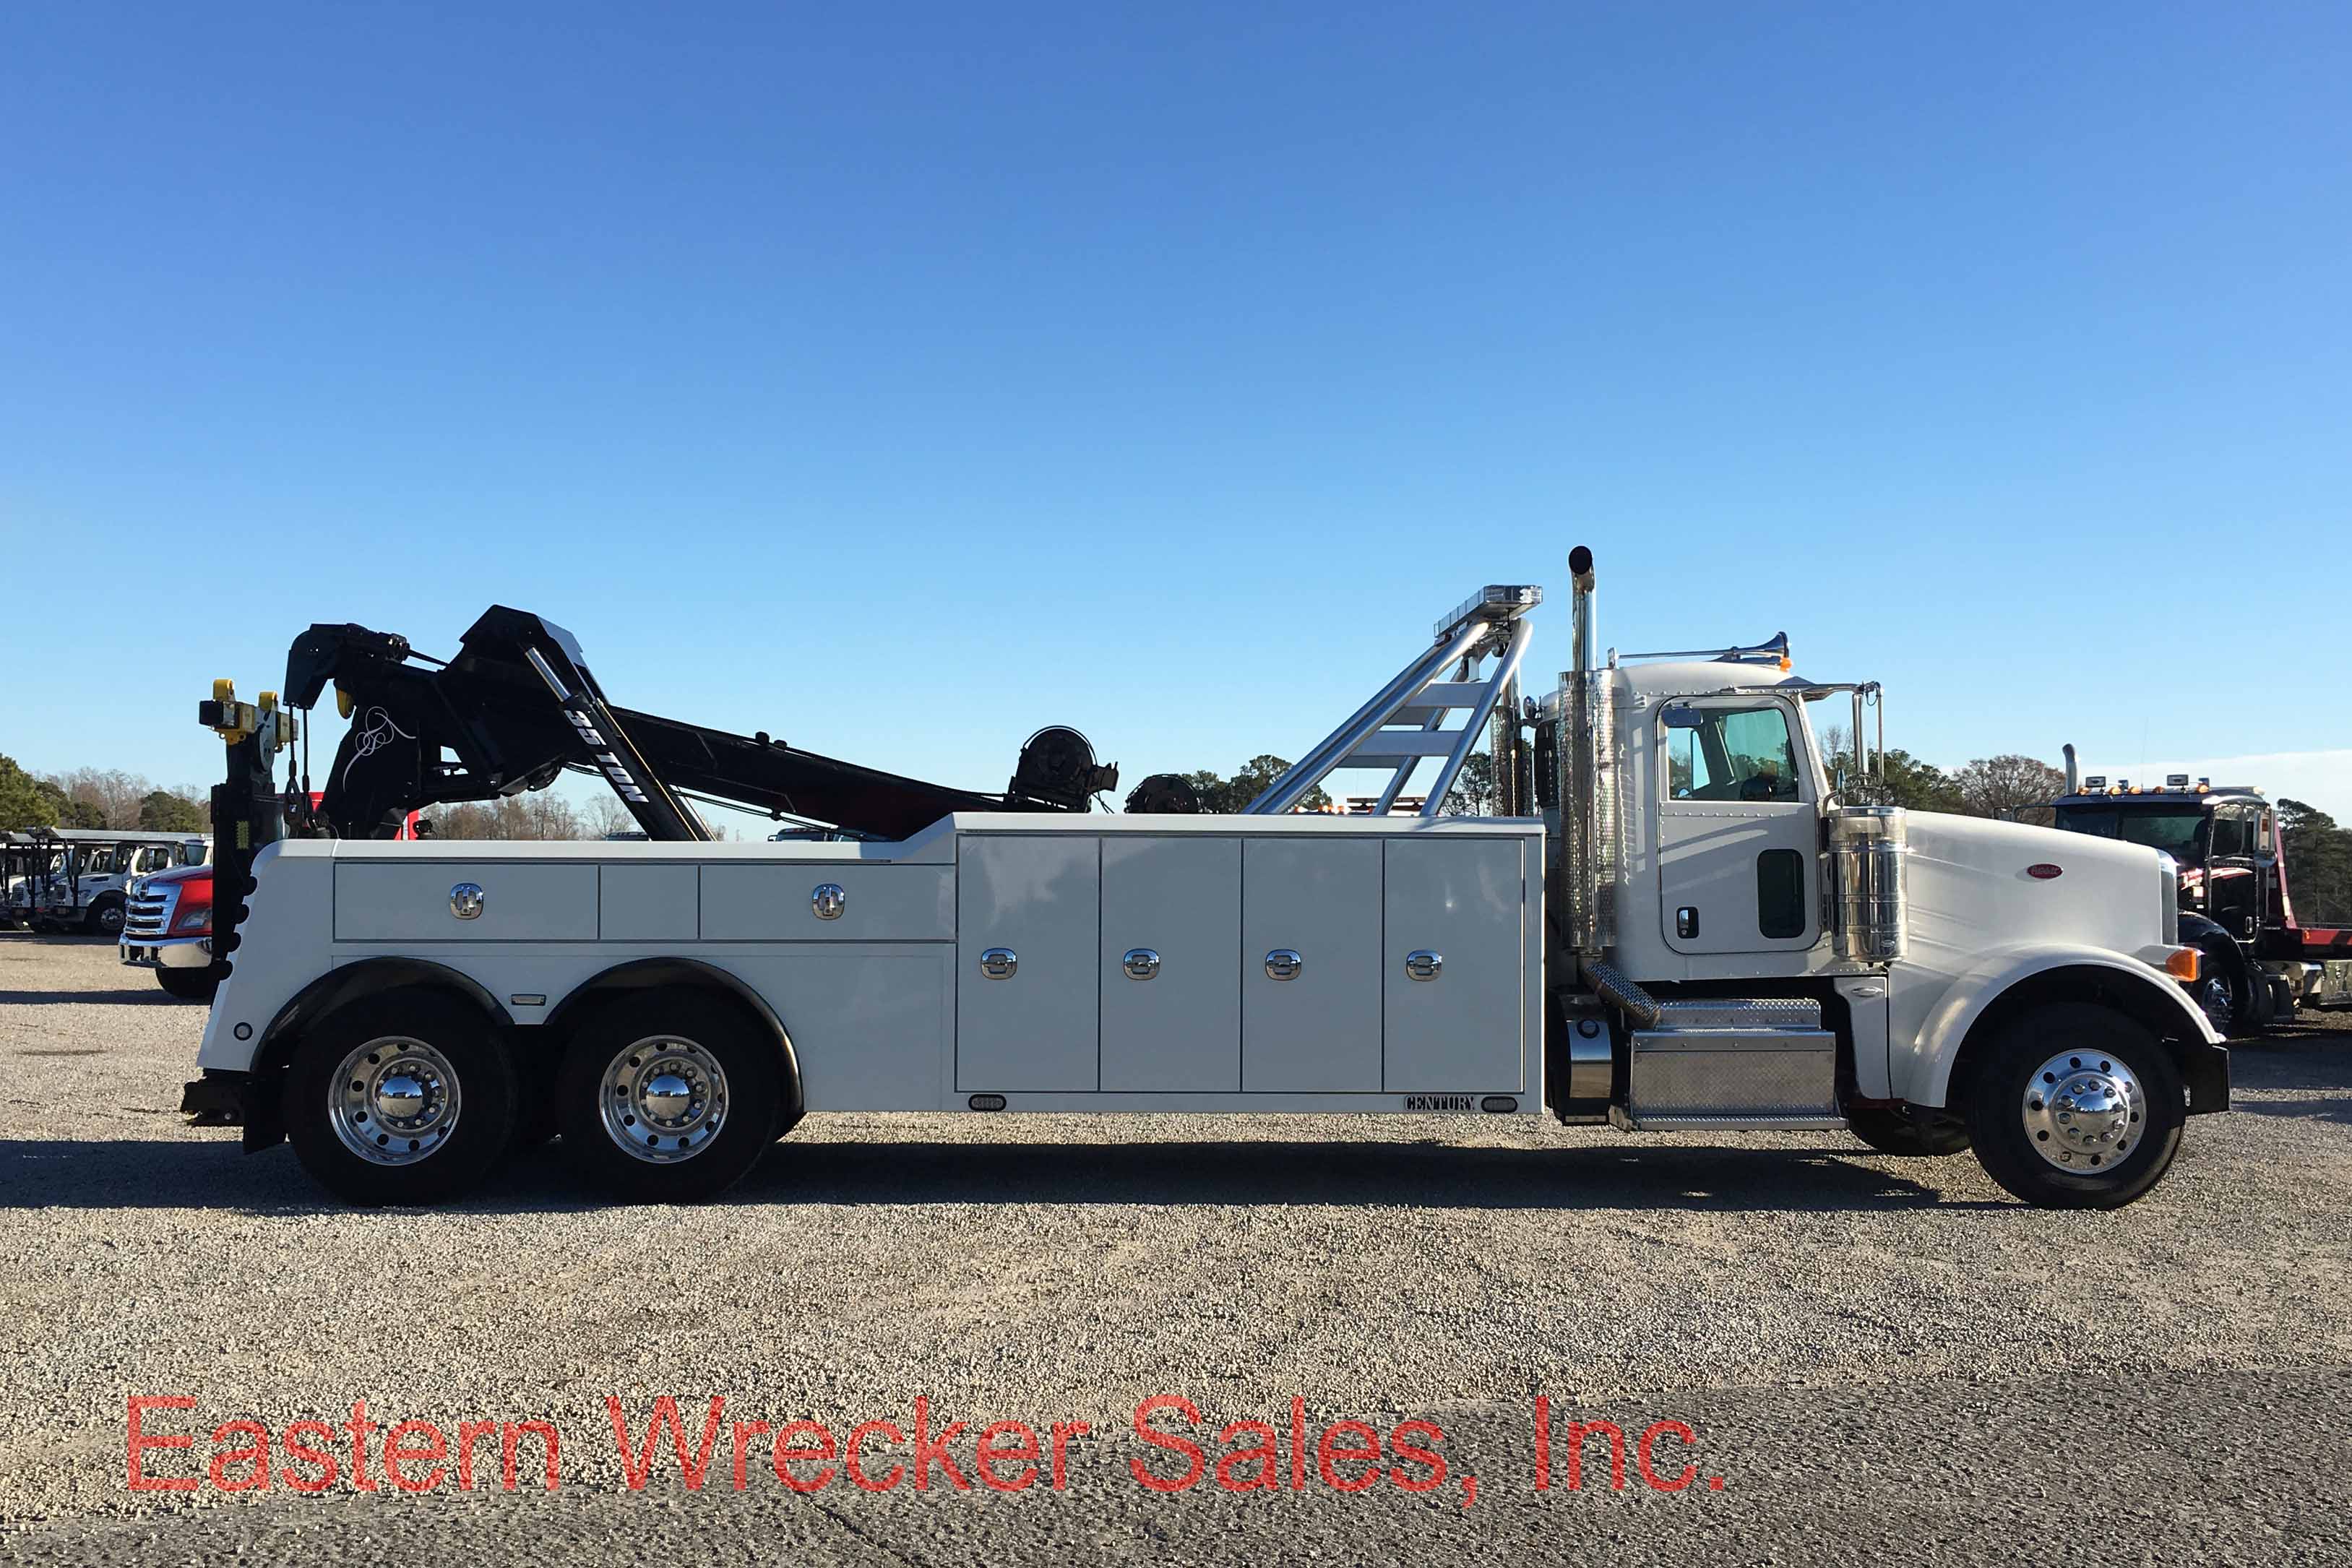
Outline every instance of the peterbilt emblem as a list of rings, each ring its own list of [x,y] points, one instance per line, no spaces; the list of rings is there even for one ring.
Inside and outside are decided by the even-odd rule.
[[[486,897],[484,889],[478,884],[471,882],[461,882],[453,886],[449,893],[449,905],[452,915],[459,920],[473,920],[478,918],[483,911]]]
[[[2031,878],[2040,880],[2055,879],[2063,874],[2063,868],[2057,864],[2044,862],[2032,865],[2026,868],[2026,874]]]

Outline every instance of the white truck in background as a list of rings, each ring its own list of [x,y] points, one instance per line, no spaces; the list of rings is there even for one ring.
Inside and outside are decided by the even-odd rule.
[[[26,875],[12,878],[6,892],[11,914],[20,922],[39,929],[114,937],[123,930],[132,881],[142,875],[205,863],[209,854],[209,836],[202,833],[127,829],[55,828],[14,837],[30,852],[22,858],[34,868]]]
[[[1572,553],[1575,666],[1536,702],[1518,682],[1539,589],[1490,586],[1445,618],[1400,673],[1238,816],[1107,814],[1024,807],[1019,788],[881,840],[719,844],[663,840],[668,765],[627,737],[666,721],[606,707],[569,636],[532,616],[494,609],[441,672],[409,664],[404,638],[320,626],[298,646],[287,689],[307,708],[330,666],[362,756],[412,731],[436,755],[421,690],[470,717],[447,747],[539,723],[509,704],[541,680],[568,734],[649,826],[647,843],[404,844],[351,837],[261,843],[184,1110],[244,1125],[248,1149],[287,1139],[319,1181],[354,1203],[430,1203],[478,1182],[523,1129],[556,1132],[583,1180],[629,1199],[697,1199],[731,1184],[805,1113],[836,1111],[1430,1112],[1612,1123],[1627,1131],[1848,1130],[1886,1153],[1974,1152],[2002,1187],[2042,1205],[2113,1208],[2147,1191],[2173,1162],[2188,1114],[2228,1109],[2228,1052],[2184,989],[2199,956],[2178,941],[2175,868],[2153,849],[2077,834],[1837,802],[1807,708],[1843,695],[1859,721],[1876,687],[1793,676],[1785,642],[1684,654],[1596,657],[1591,552]],[[260,778],[294,724],[268,702],[205,710]],[[1473,747],[1490,735],[1502,816],[1435,815]],[[1380,814],[1338,817],[1293,808],[1336,771],[1370,770]],[[1419,770],[1435,765],[1417,816],[1390,814]],[[416,799],[373,785],[359,821]],[[511,766],[467,787],[521,788]],[[902,809],[909,781],[872,774]],[[448,778],[401,760],[401,779]],[[789,751],[761,734],[748,759]]]

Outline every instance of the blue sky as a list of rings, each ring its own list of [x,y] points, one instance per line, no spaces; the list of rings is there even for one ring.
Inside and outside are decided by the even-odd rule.
[[[215,674],[275,687],[290,637],[311,620],[362,621],[443,653],[487,603],[522,605],[572,628],[615,700],[973,787],[999,787],[1032,728],[1073,722],[1135,777],[1302,751],[1402,662],[1436,615],[1485,581],[1563,582],[1570,545],[1597,550],[1606,643],[1673,647],[1790,633],[1808,674],[1888,682],[1892,742],[1941,763],[2074,740],[2095,765],[2352,748],[2346,683],[2305,681],[2319,650],[2341,651],[2352,500],[2352,11],[2339,5],[896,7],[530,5],[16,7],[0,23],[0,509],[16,610],[0,617],[0,748],[40,771],[98,764],[193,782],[218,767],[192,708]],[[2352,819],[2351,756],[2303,762],[2306,793]],[[1566,662],[1565,608],[1547,613],[1534,668]]]

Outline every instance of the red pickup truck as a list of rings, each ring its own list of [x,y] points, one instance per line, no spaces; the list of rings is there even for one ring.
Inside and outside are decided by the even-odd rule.
[[[210,1001],[220,979],[213,963],[212,940],[214,867],[204,863],[156,873],[139,879],[131,888],[120,942],[123,963],[153,970],[163,989],[176,999]]]

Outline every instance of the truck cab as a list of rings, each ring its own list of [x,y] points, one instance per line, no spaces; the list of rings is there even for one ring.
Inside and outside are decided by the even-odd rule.
[[[2090,775],[2052,805],[2054,826],[2062,831],[2145,846],[2168,856],[2178,866],[2182,935],[2206,956],[2192,993],[2215,1026],[2226,1034],[2253,1033],[2291,1019],[2299,1005],[2334,1000],[2352,979],[2338,932],[2312,933],[2297,924],[2288,888],[2279,813],[2261,789],[2247,785],[2215,785],[2209,780],[2175,773],[2158,784],[2136,784],[2129,778]]]
[[[49,863],[23,885],[24,907],[29,923],[42,929],[114,937],[124,928],[131,882],[140,876],[205,862],[209,858],[210,837],[202,834],[108,829],[54,829],[43,836],[54,847]],[[10,888],[12,904],[19,889]]]

